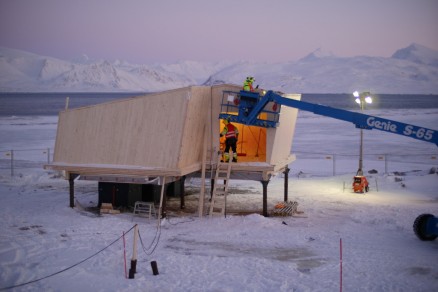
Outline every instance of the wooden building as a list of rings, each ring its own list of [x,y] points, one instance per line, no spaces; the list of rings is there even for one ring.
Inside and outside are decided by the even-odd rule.
[[[221,148],[220,132],[223,126],[219,117],[226,92],[239,92],[240,86],[224,84],[213,86],[194,86],[128,98],[80,108],[68,109],[59,113],[59,117],[53,162],[45,167],[56,170],[63,171],[70,182],[70,204],[73,208],[74,179],[78,177],[87,180],[139,184],[157,183],[163,186],[182,177],[191,176],[201,176],[212,169],[217,161],[217,153]],[[248,179],[262,182],[264,187],[264,197],[267,197],[266,188],[272,173],[283,172],[294,159],[291,150],[298,110],[284,106],[279,109],[279,126],[275,128],[265,128],[236,124],[240,133],[238,147],[239,158],[237,163],[232,163],[231,179]],[[289,98],[300,99],[300,94],[284,95]],[[265,201],[262,212],[266,215]]]

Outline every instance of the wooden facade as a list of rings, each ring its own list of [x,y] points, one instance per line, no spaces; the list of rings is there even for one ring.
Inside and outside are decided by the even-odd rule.
[[[122,177],[142,182],[142,178],[165,177],[167,182],[182,176],[200,175],[204,160],[207,171],[213,167],[217,160],[216,154],[221,147],[220,132],[223,126],[219,116],[224,91],[240,91],[240,86],[223,84],[214,86],[194,86],[128,98],[90,106],[62,111],[59,116],[53,162],[45,167],[65,172],[67,177],[71,174],[95,180],[100,177],[113,178],[118,182]],[[249,179],[263,181],[269,180],[271,174],[282,170],[294,160],[291,150],[298,110],[282,106],[278,128],[262,128],[237,124],[240,133],[238,146],[239,162],[232,165],[232,178]],[[300,94],[285,96],[300,100]]]
[[[91,106],[62,111],[59,115],[53,162],[48,168],[79,174],[145,176],[182,176],[201,170],[202,155],[204,139],[207,139],[207,159],[210,165],[217,160],[211,153],[217,152],[220,148],[219,134],[223,126],[218,118],[223,90],[239,91],[240,87],[233,85],[218,85],[216,86],[195,86],[118,100]],[[294,160],[291,149],[297,114],[297,109],[282,106],[278,128],[268,129],[250,126],[238,125],[240,133],[238,152],[243,149],[243,153],[239,153],[239,163],[233,165],[233,170],[246,171],[257,171],[266,173],[279,171]],[[291,98],[299,99],[301,95],[290,95]]]

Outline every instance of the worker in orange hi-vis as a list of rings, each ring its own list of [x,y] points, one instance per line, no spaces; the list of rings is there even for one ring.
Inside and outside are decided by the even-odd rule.
[[[230,158],[229,153],[230,147],[233,152],[233,157],[232,161],[237,163],[237,149],[236,151],[239,132],[237,128],[231,123],[229,118],[227,118],[223,120],[224,125],[225,125],[221,133],[220,132],[220,137],[225,136],[226,141],[225,142],[224,162],[228,162]]]

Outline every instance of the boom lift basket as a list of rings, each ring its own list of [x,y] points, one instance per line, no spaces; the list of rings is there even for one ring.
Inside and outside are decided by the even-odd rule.
[[[268,102],[253,121],[250,115],[255,106],[257,105],[262,97],[258,92],[254,92],[242,91],[238,92],[228,91],[223,91],[223,94],[221,106],[221,112],[218,117],[221,119],[228,119],[233,122],[249,125],[249,124],[257,126],[269,128],[278,126],[279,116],[281,105],[274,102]]]

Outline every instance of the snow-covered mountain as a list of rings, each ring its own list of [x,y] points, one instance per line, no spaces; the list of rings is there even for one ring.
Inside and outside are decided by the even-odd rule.
[[[377,93],[411,93],[438,94],[438,52],[416,44],[414,44],[406,48],[399,50],[389,58],[379,57],[360,56],[348,58],[337,57],[330,53],[326,53],[319,49],[314,52],[295,62],[291,62],[272,64],[265,64],[241,63],[225,69],[215,74],[208,80],[208,84],[214,84],[222,81],[240,84],[242,79],[248,74],[256,77],[256,83],[265,88],[278,90],[284,92],[317,93],[348,93],[358,90],[366,90]]]
[[[404,60],[409,60],[416,63],[424,64],[434,66],[438,66],[438,55],[437,51],[432,50],[423,46],[417,44],[413,44],[397,51],[392,55],[392,59],[393,58]]]
[[[79,60],[71,62],[43,56],[12,49],[0,48],[0,92],[108,92],[117,92],[130,91],[145,92],[158,91],[186,86],[200,83],[200,72],[208,76],[203,81],[211,74],[217,70],[214,63],[210,65],[212,71],[208,71],[208,65],[194,62],[183,62],[171,65],[138,65],[120,61],[111,62],[104,60],[91,61],[85,55]]]
[[[159,91],[193,85],[226,83],[241,84],[247,75],[256,76],[256,82],[260,87],[287,92],[316,93],[347,93],[357,90],[367,90],[377,93],[413,93],[438,94],[438,52],[417,44],[413,44],[395,52],[390,58],[362,56],[347,58],[339,57],[319,49],[297,61],[278,63],[260,63],[243,61],[237,62],[207,62],[183,61],[172,64],[131,64],[123,61],[91,60],[85,55],[73,62],[34,54],[13,49],[0,48],[0,92],[122,92],[126,91],[147,92]]]

